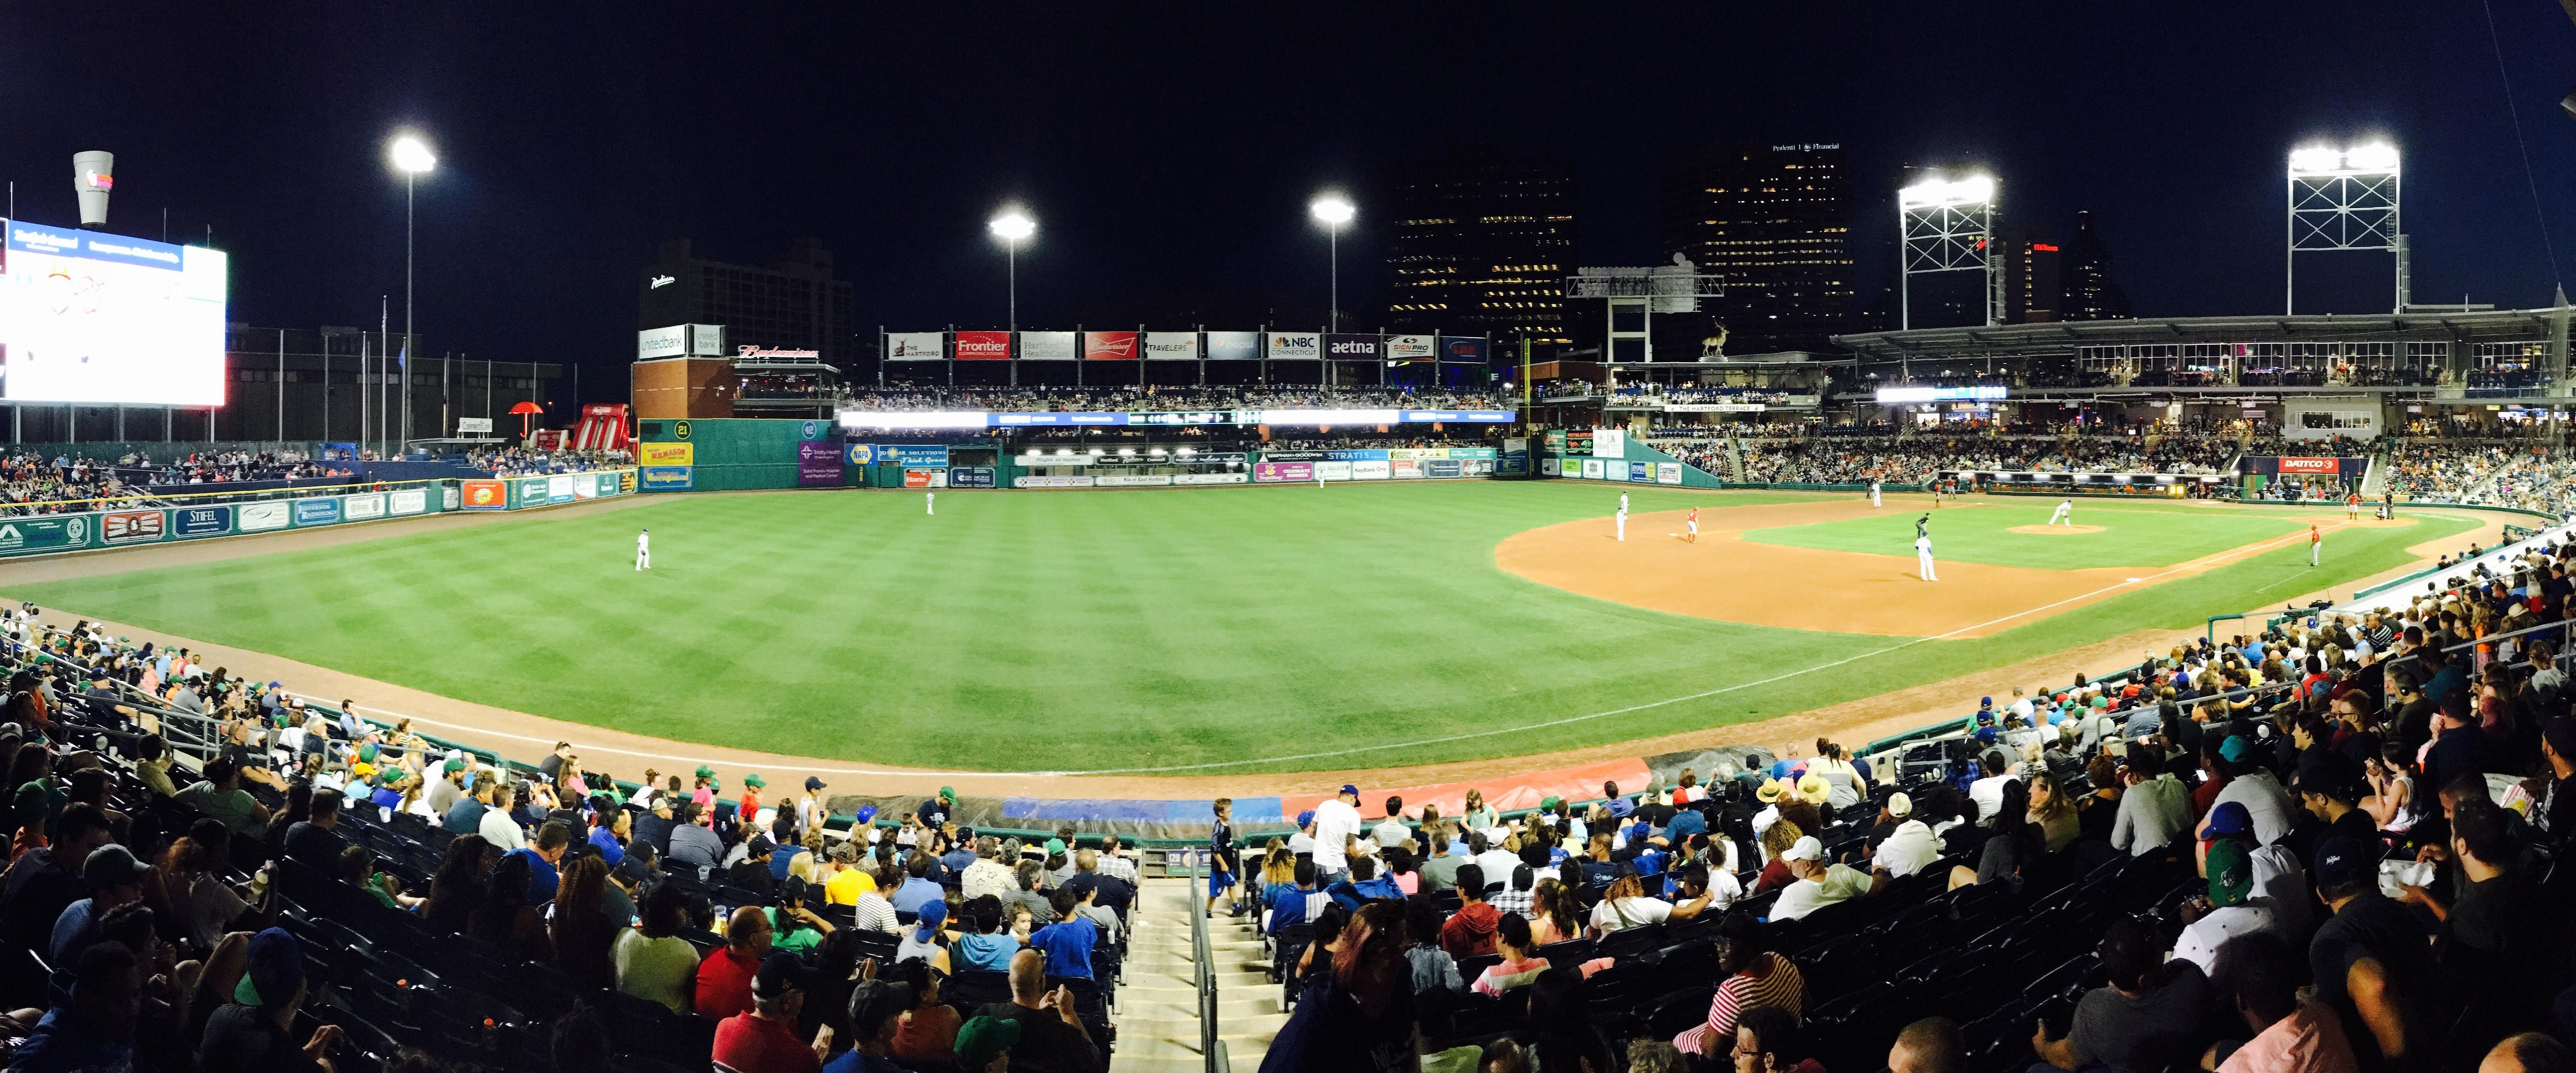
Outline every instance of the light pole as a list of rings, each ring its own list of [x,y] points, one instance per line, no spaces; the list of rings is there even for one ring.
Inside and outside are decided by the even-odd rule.
[[[1009,329],[1016,334],[1016,248],[1033,235],[1036,227],[1034,220],[1023,211],[1015,207],[1008,207],[988,222],[988,229],[1005,243],[1006,251],[1006,269],[1009,292]]]
[[[2394,308],[2401,313],[2409,299],[2408,253],[2400,216],[2400,152],[2391,145],[2376,141],[2341,149],[2329,146],[2309,146],[2294,150],[2288,155],[2287,246],[2285,253],[2285,315],[2295,314],[2295,253],[2320,250],[2387,250],[2395,256]]]
[[[404,135],[396,138],[389,149],[392,162],[405,176],[406,204],[406,334],[401,356],[402,387],[400,396],[402,412],[397,450],[407,449],[411,420],[410,392],[411,382],[408,367],[408,350],[414,339],[414,186],[418,175],[435,167],[435,157],[424,143],[415,136]]]
[[[1310,215],[1324,226],[1328,233],[1328,245],[1330,270],[1330,332],[1338,332],[1338,233],[1355,215],[1355,208],[1349,200],[1336,193],[1325,193],[1310,204]]]
[[[1996,181],[1982,174],[1947,182],[1935,173],[1899,191],[1901,250],[1900,279],[1900,329],[1910,329],[1910,278],[1917,274],[1973,269],[1986,273],[1983,323],[1992,327],[2002,320],[2001,261],[1995,248]]]

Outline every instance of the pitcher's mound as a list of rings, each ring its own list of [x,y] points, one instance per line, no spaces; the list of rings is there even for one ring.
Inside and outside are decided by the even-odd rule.
[[[2007,531],[2015,533],[2047,535],[2052,534],[2085,534],[2105,531],[2106,527],[2091,525],[2024,525],[2012,527]]]

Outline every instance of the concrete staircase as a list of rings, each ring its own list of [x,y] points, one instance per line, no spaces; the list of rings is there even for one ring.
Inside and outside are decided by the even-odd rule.
[[[1204,905],[1191,880],[1182,878],[1144,880],[1113,1020],[1119,1041],[1111,1065],[1113,1073],[1203,1073],[1207,1068],[1201,1040],[1189,915]],[[1227,1047],[1231,1070],[1256,1070],[1269,1043],[1287,1018],[1280,1005],[1281,988],[1268,982],[1266,964],[1253,918],[1230,919],[1221,915],[1208,922],[1211,952],[1216,968],[1220,1035]]]

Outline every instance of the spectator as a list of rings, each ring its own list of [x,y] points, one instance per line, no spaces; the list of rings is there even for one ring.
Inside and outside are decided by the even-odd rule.
[[[1266,894],[1268,905],[1268,918],[1265,928],[1266,933],[1274,936],[1289,928],[1305,924],[1313,919],[1327,899],[1315,887],[1317,869],[1311,860],[1299,860],[1293,868],[1294,883],[1273,886]]]
[[[235,834],[257,836],[264,831],[270,818],[268,810],[240,787],[240,767],[231,756],[217,756],[204,765],[201,780],[178,792],[176,800],[222,822]]]
[[[2213,982],[2222,1005],[2230,1008],[2255,1035],[2229,1052],[2225,1043],[2214,1045],[2200,1064],[2223,1073],[2355,1073],[2358,1065],[2339,1018],[2326,1005],[2300,996],[2302,968],[2295,950],[2277,935],[2254,933],[2230,939],[2218,949],[2215,960],[2219,966]]]
[[[1467,858],[1452,853],[1447,825],[1443,824],[1436,833],[1426,826],[1424,832],[1428,852],[1434,855],[1421,861],[1417,868],[1427,893],[1455,889],[1457,874]],[[1606,836],[1595,836],[1603,839],[1606,855]]]
[[[1914,806],[1909,795],[1899,792],[1891,794],[1882,809],[1882,819],[1893,826],[1876,848],[1873,858],[1877,867],[1898,878],[1915,874],[1941,855],[1943,846],[1926,822],[1913,816]]]
[[[2043,1061],[2065,1071],[2106,1067],[2113,1073],[2155,1073],[2198,1058],[2196,1028],[2208,998],[2208,981],[2197,965],[2187,961],[2164,962],[2164,942],[2147,922],[2125,917],[2110,925],[2098,951],[2110,983],[2088,992],[2078,1004],[2069,1032],[2062,1038],[2052,1038],[2044,1021],[2031,1039],[2033,1049]]]
[[[599,856],[585,855],[563,868],[556,893],[545,917],[555,964],[576,982],[591,988],[614,986],[616,977],[612,949],[620,932],[634,930],[612,922],[601,909],[609,868]],[[549,830],[562,827],[557,821],[548,823]]]
[[[1335,797],[1319,804],[1315,810],[1313,837],[1315,843],[1313,858],[1318,868],[1319,886],[1328,887],[1347,878],[1349,846],[1360,834],[1363,824],[1356,807],[1360,794],[1355,786],[1344,785]]]
[[[1402,908],[1392,902],[1373,902],[1363,907],[1340,936],[1333,954],[1332,972],[1318,977],[1302,992],[1297,1005],[1262,1059],[1262,1073],[1385,1073],[1416,1068],[1414,1006]]]
[[[2130,765],[2122,776],[2125,786],[2115,816],[2110,841],[2113,847],[2136,857],[2146,857],[2176,842],[2192,826],[2191,791],[2177,778],[2177,768],[2189,761],[2179,758],[2167,765],[2154,765],[2149,758],[2160,755],[2151,750],[2141,749],[2130,752]]]
[[[119,943],[99,943],[84,949],[78,957],[68,995],[60,995],[10,1057],[10,1073],[114,1073],[135,1068],[138,1058],[134,1037],[143,997],[142,969],[131,950]],[[210,1054],[207,1070],[237,1071],[215,1065]]]
[[[975,1020],[992,1019],[1018,1024],[1020,1032],[1016,1045],[1010,1048],[1010,1069],[1030,1073],[1097,1073],[1104,1068],[1101,1053],[1077,1015],[1072,993],[1060,987],[1050,992],[1044,987],[1046,956],[1034,950],[1023,950],[1013,958],[1010,970],[1011,1001],[985,1005],[977,1010]],[[828,1073],[850,1073],[838,1067]]]
[[[717,868],[727,851],[720,837],[701,822],[702,811],[695,802],[684,802],[676,806],[675,823],[670,836],[670,847],[667,855],[670,860],[697,868],[702,876]]]
[[[2308,949],[2315,997],[2335,1010],[2357,1055],[2392,1069],[2405,1068],[2426,1018],[2417,1010],[2430,996],[2423,993],[2435,979],[2424,929],[2376,887],[2378,844],[2337,837],[2318,846],[2315,872],[2317,896],[2333,914],[2318,930]]]
[[[960,969],[1007,972],[1010,960],[1019,948],[1019,943],[1002,930],[1002,908],[999,899],[987,895],[968,900],[960,910],[965,930],[950,953]]]
[[[962,898],[970,900],[983,896],[991,896],[998,900],[1012,893],[1017,884],[1011,869],[999,861],[1000,849],[999,839],[985,834],[976,840],[976,859],[961,872],[960,891]]]
[[[1402,814],[1403,802],[1400,796],[1389,796],[1384,803],[1384,820],[1369,829],[1369,835],[1380,850],[1400,847],[1413,836],[1411,830],[1405,823]]]
[[[912,996],[913,1005],[901,1015],[899,1027],[890,1044],[890,1053],[897,1058],[916,1062],[953,1063],[955,1042],[964,1020],[957,1010],[940,999],[941,982],[947,975],[921,959],[898,960],[893,970]]]
[[[484,875],[493,849],[478,835],[467,834],[455,837],[449,842],[438,870],[433,876],[429,895],[421,909],[422,919],[435,928],[450,931],[465,931],[472,909],[481,903],[488,884]]]
[[[1683,1032],[1671,1041],[1680,1051],[1712,1060],[1724,1057],[1724,1049],[1735,1040],[1738,1021],[1744,1010],[1768,1006],[1785,1008],[1794,1014],[1803,1012],[1805,985],[1798,968],[1788,959],[1766,948],[1760,923],[1747,912],[1729,913],[1718,925],[1717,944],[1718,966],[1722,978],[1712,999],[1706,1023]]]
[[[980,1016],[966,1022],[958,1029],[953,1048],[957,1067],[964,1073],[1002,1073],[1012,1067],[1012,1056],[1022,1033],[1021,1025],[1015,1021]],[[1021,1068],[1032,1068],[1024,1064]]]
[[[467,917],[466,935],[532,959],[549,959],[551,952],[542,915],[528,901],[527,892],[531,877],[529,858],[518,855],[504,855],[492,869],[481,898]]]
[[[89,896],[70,903],[59,915],[52,928],[46,961],[54,965],[71,965],[99,938],[98,923],[112,910],[122,906],[139,904],[153,869],[141,863],[122,845],[108,844],[88,854],[81,867],[81,882]]]
[[[677,934],[687,926],[688,908],[686,896],[673,886],[666,884],[648,890],[641,907],[641,928],[619,928],[611,949],[617,991],[658,1002],[676,1013],[688,1011],[700,962],[695,948]]]
[[[539,827],[533,844],[511,852],[508,856],[524,858],[530,873],[528,898],[531,905],[545,905],[555,898],[561,877],[557,865],[570,845],[572,831],[569,824],[561,820],[550,820]]]
[[[1782,889],[1772,907],[1771,920],[1797,919],[1826,906],[1858,897],[1873,895],[1884,889],[1889,877],[1885,869],[1874,866],[1867,875],[1842,864],[1826,864],[1821,843],[1813,836],[1802,836],[1783,856],[1794,879]]]
[[[2221,803],[2233,802],[2245,806],[2259,845],[2268,846],[2278,841],[2291,830],[2297,810],[2273,773],[2257,764],[2253,742],[2242,736],[2229,736],[2220,746],[2220,757],[2230,777],[2224,788],[2213,798],[2212,809]],[[2207,838],[2205,816],[2200,830],[2194,832],[2198,837]]]
[[[2524,1032],[2501,1041],[2485,1055],[2477,1069],[2477,1073],[2576,1073],[2576,1057],[2566,1045],[2551,1037],[2538,1032]]]
[[[1458,869],[1458,892],[1463,903],[1442,925],[1440,933],[1442,947],[1454,959],[1461,960],[1494,952],[1496,930],[1499,926],[1502,914],[1483,899],[1484,876],[1480,867],[1474,864],[1465,864]],[[1300,880],[1306,878],[1305,865],[1300,865]]]
[[[1455,993],[1466,989],[1454,958],[1440,946],[1440,918],[1427,899],[1414,899],[1405,903],[1408,943],[1405,953],[1410,968],[1412,988],[1416,995],[1437,991]]]
[[[1076,913],[1084,897],[1071,889],[1059,888],[1050,899],[1059,922],[1039,929],[1030,936],[1029,946],[1045,955],[1048,975],[1060,977],[1090,979],[1092,975],[1091,957],[1094,947],[1102,939],[1102,931],[1097,923]]]
[[[936,859],[925,852],[915,851],[904,864],[907,877],[888,899],[897,913],[917,913],[924,903],[944,897],[944,888],[932,877],[938,865]]]
[[[796,1037],[808,974],[796,956],[781,952],[765,956],[750,982],[751,1009],[724,1018],[716,1027],[711,1060],[717,1065],[741,1073],[819,1073],[823,1057],[830,1052],[832,1031],[828,1026],[821,1028],[809,1043]]]
[[[304,953],[292,935],[274,927],[254,935],[248,943],[245,970],[230,995],[230,1002],[215,1010],[206,1023],[199,1051],[199,1073],[331,1073],[334,1067],[327,1054],[343,1037],[338,1025],[320,1025],[300,1048],[289,1036],[306,992]]]
[[[1534,955],[1535,945],[1528,920],[1517,914],[1503,914],[1496,932],[1496,951],[1503,960],[1489,967],[1471,984],[1474,992],[1491,997],[1499,997],[1503,991],[1533,983],[1541,972],[1548,968],[1548,962]]]
[[[18,857],[0,879],[0,942],[19,949],[49,950],[52,929],[66,907],[88,894],[79,869],[93,851],[110,843],[112,835],[106,815],[92,805],[67,806],[58,824],[52,846],[30,850]]]
[[[726,945],[708,953],[697,969],[693,1007],[698,1014],[720,1019],[735,1016],[753,1008],[753,980],[771,953],[772,929],[765,909],[755,906],[736,907],[727,921]]]
[[[2204,866],[2207,878],[2207,893],[2184,903],[2178,910],[2184,927],[2172,956],[2199,965],[2205,973],[2215,974],[2218,951],[2234,937],[2262,932],[2286,941],[2290,937],[2275,899],[2256,890],[2254,875],[2252,836],[2249,831],[2236,831],[2215,837],[2207,848]]]
[[[1966,1063],[1965,1049],[1958,1024],[1945,1017],[1930,1017],[1910,1023],[1898,1035],[1888,1057],[1888,1073],[1963,1073]]]
[[[1759,1006],[1746,1010],[1738,1020],[1734,1053],[1737,1070],[1741,1073],[1749,1068],[1760,1073],[1825,1073],[1822,1066],[1804,1054],[1799,1015],[1787,1008],[1776,1006]]]

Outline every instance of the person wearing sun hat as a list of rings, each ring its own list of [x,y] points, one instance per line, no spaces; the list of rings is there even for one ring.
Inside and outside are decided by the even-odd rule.
[[[1831,793],[1829,782],[1819,775],[1811,773],[1800,776],[1796,786],[1797,798],[1810,804],[1821,805],[1827,803]]]

